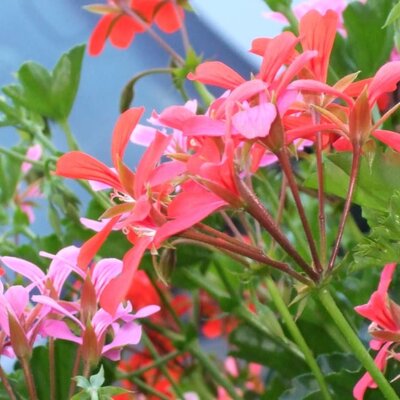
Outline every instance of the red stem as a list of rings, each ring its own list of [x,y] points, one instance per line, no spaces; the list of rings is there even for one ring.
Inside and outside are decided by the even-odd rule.
[[[0,379],[10,399],[11,400],[16,400],[16,397],[14,393],[11,385],[2,367],[0,367]]]
[[[314,239],[307,219],[301,199],[300,194],[295,177],[294,176],[288,155],[286,146],[276,154],[278,158],[281,165],[282,169],[285,174],[295,202],[303,227],[309,246],[311,254],[315,267],[318,272],[322,271],[322,267],[319,258]]]
[[[332,270],[339,250],[340,244],[344,231],[345,225],[350,209],[354,191],[357,179],[359,169],[361,152],[361,148],[360,144],[353,144],[353,157],[351,169],[349,185],[344,207],[341,217],[340,221],[337,235],[332,254],[329,261],[328,270]]]
[[[298,280],[307,285],[310,283],[305,277],[293,270],[286,264],[272,259],[264,255],[254,251],[250,246],[247,250],[242,247],[239,247],[231,243],[225,241],[221,238],[216,238],[200,232],[190,229],[179,235],[182,237],[190,239],[209,244],[217,248],[223,248],[231,252],[242,255],[286,273]]]
[[[319,277],[318,275],[301,256],[292,245],[288,239],[283,233],[272,217],[261,202],[250,188],[244,184],[244,182],[238,179],[237,184],[242,196],[246,203],[247,210],[271,235],[276,241],[287,253],[303,270],[303,271],[315,281],[318,281]]]

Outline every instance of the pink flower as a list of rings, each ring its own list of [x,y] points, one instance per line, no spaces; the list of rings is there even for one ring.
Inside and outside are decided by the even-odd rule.
[[[391,356],[389,349],[392,344],[400,342],[400,306],[393,302],[388,295],[388,289],[392,279],[397,264],[392,263],[385,266],[382,272],[378,288],[372,295],[367,304],[355,307],[356,312],[373,322],[368,329],[373,338],[370,342],[370,346],[375,350],[379,350],[375,359],[376,364],[380,370],[384,371],[387,361]],[[367,388],[376,388],[377,386],[367,371],[355,386],[353,392],[355,399],[362,400]]]

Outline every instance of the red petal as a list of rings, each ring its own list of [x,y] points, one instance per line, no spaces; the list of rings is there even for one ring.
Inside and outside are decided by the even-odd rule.
[[[209,339],[214,339],[222,335],[222,321],[219,319],[215,320],[212,320],[208,321],[203,325],[202,332],[205,337]]]
[[[105,241],[112,230],[113,226],[116,224],[120,217],[116,216],[109,221],[102,230],[95,234],[94,236],[84,243],[80,250],[78,258],[78,266],[83,269],[86,269],[90,263]]]
[[[393,149],[398,152],[400,152],[400,134],[392,131],[384,130],[375,130],[372,134],[373,136]]]
[[[212,85],[226,89],[233,89],[239,85],[245,82],[245,79],[232,69],[225,64],[221,62],[215,61],[210,62],[206,62],[201,64],[196,68],[195,73],[189,73],[187,77],[190,80],[195,80],[207,84]]]
[[[153,141],[147,149],[143,155],[140,161],[136,171],[136,175],[135,186],[134,190],[136,198],[140,197],[141,193],[145,189],[145,185],[148,181],[151,174],[164,153],[164,152],[170,141],[172,136],[167,136],[161,133],[162,132],[157,132],[155,137]]]
[[[115,278],[106,286],[101,295],[100,299],[100,303],[103,309],[113,315],[114,315],[119,305],[125,298],[128,293],[135,273],[139,265],[143,255],[146,249],[153,239],[149,237],[141,237],[133,248],[126,253],[123,259],[123,268],[121,274]]]
[[[128,143],[133,130],[136,126],[142,115],[144,111],[144,107],[137,108],[132,108],[126,111],[120,115],[114,128],[112,142],[111,152],[114,166],[118,171],[118,159],[122,160],[126,147]]]
[[[104,47],[107,38],[110,32],[111,26],[113,21],[116,16],[111,14],[103,16],[97,24],[90,37],[88,51],[90,55],[95,56],[99,55],[102,51]]]
[[[257,38],[253,40],[252,43],[250,51],[252,53],[260,56],[264,56],[265,52],[265,50],[272,39],[268,38]]]
[[[103,183],[116,189],[121,191],[121,186],[117,175],[104,164],[88,154],[78,151],[73,151],[68,153],[67,153],[60,157],[57,162],[55,174],[64,177],[76,179],[83,179],[92,180]]]
[[[392,61],[394,62],[389,62],[382,66],[377,72],[375,76],[372,80],[369,86],[369,99],[371,104],[374,104],[378,97],[385,93],[394,91],[397,87],[397,84],[400,80],[400,61]]]
[[[270,40],[266,47],[263,60],[260,69],[260,79],[271,84],[277,73],[282,66],[289,62],[292,57],[295,50],[295,47],[299,40],[292,32],[284,32],[271,40]]]
[[[177,7],[173,2],[166,2],[158,11],[156,15],[154,20],[157,25],[163,32],[167,33],[171,33],[175,32],[181,28],[182,22],[184,18],[184,13],[181,7]]]
[[[329,10],[322,16],[317,10],[311,10],[300,20],[299,27],[299,34],[303,50],[315,50],[318,52],[318,56],[310,61],[309,66],[314,75],[314,78],[323,82],[326,82],[330,56],[335,38],[337,29],[338,19],[338,14],[331,10]]]
[[[130,17],[126,15],[121,15],[115,22],[112,27],[109,35],[110,41],[113,45],[119,48],[125,49],[130,45],[133,40],[136,33],[142,32],[145,30],[140,24],[135,21]]]

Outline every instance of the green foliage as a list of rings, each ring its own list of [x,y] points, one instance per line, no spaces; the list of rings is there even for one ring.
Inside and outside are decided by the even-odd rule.
[[[2,89],[4,93],[19,105],[44,117],[50,118],[59,121],[65,120],[70,114],[79,85],[81,68],[85,46],[79,45],[62,55],[52,72],[39,64],[32,61],[27,62],[22,65],[17,73],[17,77],[19,81],[19,85],[10,85]],[[4,103],[0,110],[15,119],[15,112]]]
[[[378,149],[371,161],[364,157],[361,160],[360,170],[357,180],[357,185],[354,194],[353,201],[363,207],[369,208],[382,211],[386,210],[392,195],[400,186],[400,154],[389,149],[385,153]],[[349,174],[351,167],[352,154],[343,152],[330,155],[326,158],[324,163],[325,189],[326,193],[335,195],[344,199],[347,193],[349,180]],[[304,185],[307,187],[317,189],[317,179],[316,172],[306,179]]]
[[[384,25],[383,24],[383,28],[384,28],[396,22],[400,17],[400,2],[398,2],[390,11],[389,15],[388,15]]]
[[[110,386],[102,387],[105,381],[104,372],[103,366],[101,366],[99,372],[88,379],[82,376],[77,376],[74,378],[77,382],[77,386],[83,389],[83,390],[72,397],[72,400],[112,400],[112,396],[120,394],[129,393],[127,390],[119,387],[114,387]]]
[[[337,37],[331,60],[331,64],[336,73],[341,77],[355,71],[360,71],[359,78],[365,78],[374,75],[378,68],[389,59],[390,53],[393,47],[393,32],[391,27],[382,28],[392,6],[392,0],[369,0],[365,5],[360,2],[351,2],[346,9],[343,15],[345,25],[347,33],[347,38]]]
[[[390,201],[389,206],[385,211],[380,211],[364,209],[362,214],[367,218],[371,231],[354,250],[354,255],[355,265],[360,268],[369,267],[379,267],[391,262],[400,262],[400,192],[397,191],[392,197]]]

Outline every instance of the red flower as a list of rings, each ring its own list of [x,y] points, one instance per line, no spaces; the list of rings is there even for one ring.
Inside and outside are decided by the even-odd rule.
[[[184,15],[183,9],[175,4],[177,3],[172,0],[131,0],[130,7],[124,8],[122,4],[124,0],[108,0],[109,6],[98,6],[98,8],[108,11],[100,20],[96,26],[89,40],[89,54],[93,56],[99,55],[103,50],[107,37],[115,47],[122,48],[127,48],[132,42],[136,34],[145,32],[154,22],[164,33],[172,33],[180,29]],[[96,5],[87,7],[96,9]]]

